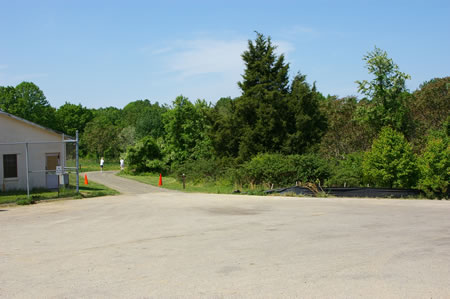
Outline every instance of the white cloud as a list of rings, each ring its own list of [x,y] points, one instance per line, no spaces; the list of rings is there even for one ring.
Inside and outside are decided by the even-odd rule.
[[[284,41],[273,41],[273,44],[277,46],[276,52],[278,55],[283,54],[285,54],[285,56],[289,53],[294,51],[295,49],[295,48],[292,43]]]
[[[295,40],[299,38],[315,38],[319,37],[321,33],[318,30],[314,28],[302,25],[296,25],[282,30],[281,35],[284,39],[293,40]]]
[[[243,73],[244,67],[244,63],[241,56],[243,52],[247,49],[248,44],[248,40],[233,40],[195,39],[197,40],[177,41],[174,46],[163,48],[167,51],[152,51],[152,53],[163,54],[167,69],[171,72],[176,72],[181,78],[211,73],[218,73],[240,79],[239,75]],[[277,45],[277,54],[292,52],[294,48],[291,43],[284,41],[277,41],[272,44]]]
[[[205,99],[213,102],[223,96],[229,96],[233,97],[238,96],[240,92],[236,82],[243,80],[241,76],[244,72],[245,66],[241,56],[243,52],[248,49],[248,40],[243,38],[220,39],[206,38],[199,38],[190,40],[178,40],[161,46],[159,51],[156,47],[150,47],[146,49],[145,53],[151,55],[147,57],[153,67],[152,74],[155,78],[152,82],[156,88],[160,88],[168,82],[172,84],[172,93],[177,95],[182,94],[192,99],[199,98]],[[291,43],[284,41],[272,41],[277,47],[276,53],[278,54],[291,52],[295,49]]]
[[[241,74],[244,65],[241,56],[246,47],[248,42],[241,40],[234,40],[230,41],[218,40],[207,40],[197,40],[178,42],[179,47],[176,52],[170,54],[167,58],[168,69],[173,72],[177,72],[182,77],[192,76],[211,73],[228,73]]]
[[[167,47],[163,48],[160,48],[151,50],[151,54],[154,55],[158,55],[167,53],[173,50],[173,48],[171,47]]]
[[[317,34],[317,31],[311,27],[300,25],[296,25],[291,28],[290,32],[294,34]]]

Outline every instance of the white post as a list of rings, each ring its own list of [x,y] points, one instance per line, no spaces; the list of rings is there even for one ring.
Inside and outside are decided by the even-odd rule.
[[[79,192],[79,143],[78,130],[76,130],[76,189],[77,195]]]
[[[28,143],[25,143],[26,155],[26,174],[27,190],[27,198],[31,197],[30,196],[29,183],[29,160],[28,147]]]
[[[64,140],[65,140],[65,135],[66,134],[62,133],[62,146],[61,157],[61,161],[60,166],[62,166],[63,173],[64,175],[65,169],[65,164],[66,152],[66,148]]]

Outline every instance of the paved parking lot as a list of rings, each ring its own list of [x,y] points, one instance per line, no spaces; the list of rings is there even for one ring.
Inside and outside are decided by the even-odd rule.
[[[450,202],[413,200],[334,199],[262,197],[154,192],[145,194],[133,194],[91,199],[50,202],[26,207],[0,207],[0,297],[31,298],[132,298],[155,297],[211,298],[246,297],[269,298],[316,297],[351,298],[356,297],[389,298],[450,298]]]

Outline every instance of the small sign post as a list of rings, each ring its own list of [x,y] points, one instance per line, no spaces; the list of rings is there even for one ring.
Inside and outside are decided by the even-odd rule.
[[[56,166],[56,175],[62,175],[63,173],[62,166]]]

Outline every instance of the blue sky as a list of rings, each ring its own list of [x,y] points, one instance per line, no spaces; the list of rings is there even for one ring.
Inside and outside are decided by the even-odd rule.
[[[356,80],[369,79],[362,57],[376,45],[387,51],[403,72],[412,75],[406,86],[413,91],[425,80],[450,75],[450,1],[264,1],[169,1],[40,1],[0,0],[0,86],[16,85],[23,81],[32,81],[42,89],[51,105],[58,107],[66,101],[94,108],[110,106],[123,107],[129,102],[141,99],[169,103],[181,94],[192,100],[199,98],[215,103],[220,97],[237,97],[240,93],[237,84],[244,69],[240,55],[246,48],[248,39],[254,39],[256,31],[270,36],[290,64],[291,78],[299,71],[307,75],[308,81],[315,82],[322,93],[342,96],[357,95]]]

